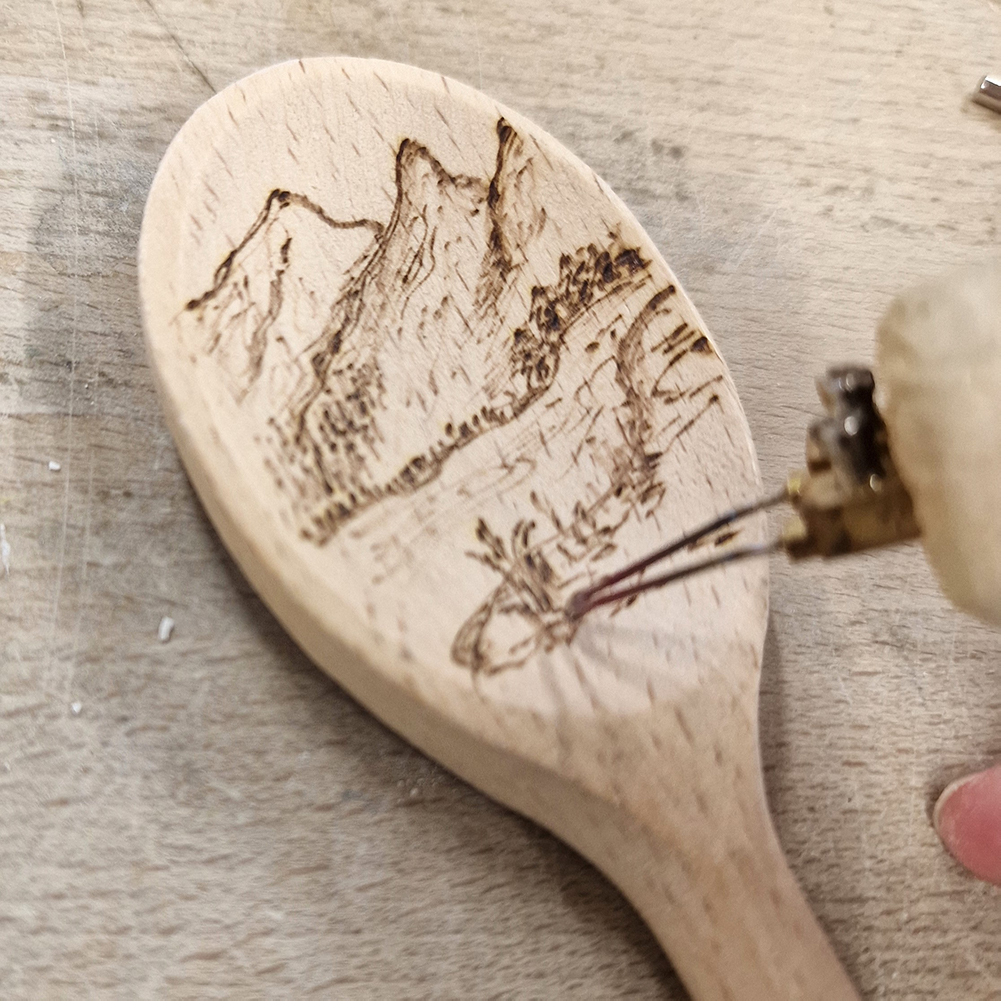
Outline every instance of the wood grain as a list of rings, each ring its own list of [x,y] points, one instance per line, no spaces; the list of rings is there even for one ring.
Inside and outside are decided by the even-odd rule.
[[[6,995],[314,992],[338,997],[683,996],[638,920],[597,874],[548,837],[453,780],[369,719],[297,653],[232,568],[194,502],[157,409],[139,334],[133,255],[145,192],[170,137],[211,90],[280,59],[342,51],[415,63],[470,82],[537,121],[598,171],[629,204],[666,255],[722,347],[747,410],[766,481],[775,482],[802,456],[802,423],[814,407],[811,377],[825,362],[870,358],[874,324],[898,288],[998,243],[997,117],[968,103],[969,90],[997,62],[1000,18],[992,3],[757,5],[738,20],[724,4],[243,4],[240,10],[182,2],[81,1],[7,6],[0,83],[4,113],[0,342],[0,510],[11,546],[11,576],[0,582],[0,772],[4,793],[0,866],[0,983]],[[780,838],[813,906],[866,997],[993,998],[999,985],[997,892],[970,881],[941,851],[928,822],[929,804],[946,781],[1001,754],[999,638],[949,609],[916,549],[820,567],[773,567],[772,617],[762,681],[762,755]],[[169,645],[155,641],[163,613],[179,623]]]
[[[139,242],[139,281],[146,338],[166,417],[195,488],[228,548],[266,603],[313,659],[388,725],[474,785],[554,831],[611,876],[644,917],[697,999],[849,998],[855,995],[787,870],[767,816],[757,743],[757,692],[767,607],[764,560],[700,579],[649,601],[628,599],[576,621],[565,612],[570,595],[689,527],[761,490],[747,427],[728,373],[684,290],[632,216],[592,171],[523,117],[454,80],[397,63],[341,57],[281,63],[236,83],[199,108],[172,143],[151,186]],[[762,540],[761,518],[706,543]]]

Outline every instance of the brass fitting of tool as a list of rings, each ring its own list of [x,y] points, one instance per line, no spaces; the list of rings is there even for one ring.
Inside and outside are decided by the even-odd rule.
[[[784,527],[781,546],[795,558],[842,555],[915,538],[919,535],[910,496],[900,478],[889,450],[886,428],[874,399],[874,380],[870,370],[855,365],[829,369],[817,382],[818,393],[827,413],[808,428],[806,447],[806,469],[792,473],[787,482],[787,496],[796,513]]]

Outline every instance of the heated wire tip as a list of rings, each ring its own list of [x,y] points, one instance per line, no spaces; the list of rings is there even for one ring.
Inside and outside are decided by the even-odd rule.
[[[578,621],[590,608],[589,600],[591,595],[591,588],[586,588],[578,591],[573,594],[567,604],[565,611],[566,617],[572,621]]]
[[[726,527],[753,514],[789,500],[788,487],[783,487],[780,491],[731,510],[671,542],[645,557],[573,594],[566,605],[565,614],[572,621],[577,621],[594,608],[624,600],[642,592],[658,588],[695,574],[732,562],[770,553],[783,546],[781,539],[759,544],[734,548],[713,555],[701,561],[678,568],[655,577],[617,587],[622,582],[643,572],[650,566],[667,558],[684,549],[694,548],[699,542]]]
[[[809,425],[806,444],[806,469],[791,474],[782,490],[727,512],[619,571],[572,595],[564,609],[568,620],[577,621],[595,607],[618,602],[725,564],[765,555],[782,548],[794,559],[810,556],[833,557],[913,539],[920,534],[913,512],[913,502],[898,474],[889,450],[888,433],[874,399],[875,382],[870,370],[854,365],[830,367],[816,383],[826,414]],[[769,542],[722,548],[737,533],[715,534],[737,521],[788,500],[795,512],[780,535]],[[641,577],[649,566],[714,536],[711,555],[650,578]]]

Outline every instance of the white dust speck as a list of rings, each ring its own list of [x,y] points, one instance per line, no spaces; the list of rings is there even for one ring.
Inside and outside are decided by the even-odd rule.
[[[4,524],[0,522],[0,566],[8,577],[10,573],[10,565],[11,547],[6,537],[6,529]]]
[[[168,616],[164,616],[159,623],[158,632],[158,638],[161,643],[165,643],[169,641],[173,632],[175,624],[174,620]]]
[[[82,703],[78,701],[72,703],[70,707],[73,715],[79,715],[82,710]]]
[[[58,462],[53,460],[49,460],[48,465],[49,471],[54,472],[59,472],[61,469],[61,464]]]

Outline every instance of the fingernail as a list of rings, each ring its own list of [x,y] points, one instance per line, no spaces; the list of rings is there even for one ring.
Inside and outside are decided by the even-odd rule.
[[[933,815],[933,824],[947,851],[976,877],[1001,886],[1001,764],[986,770],[960,779],[948,786],[937,800]]]

